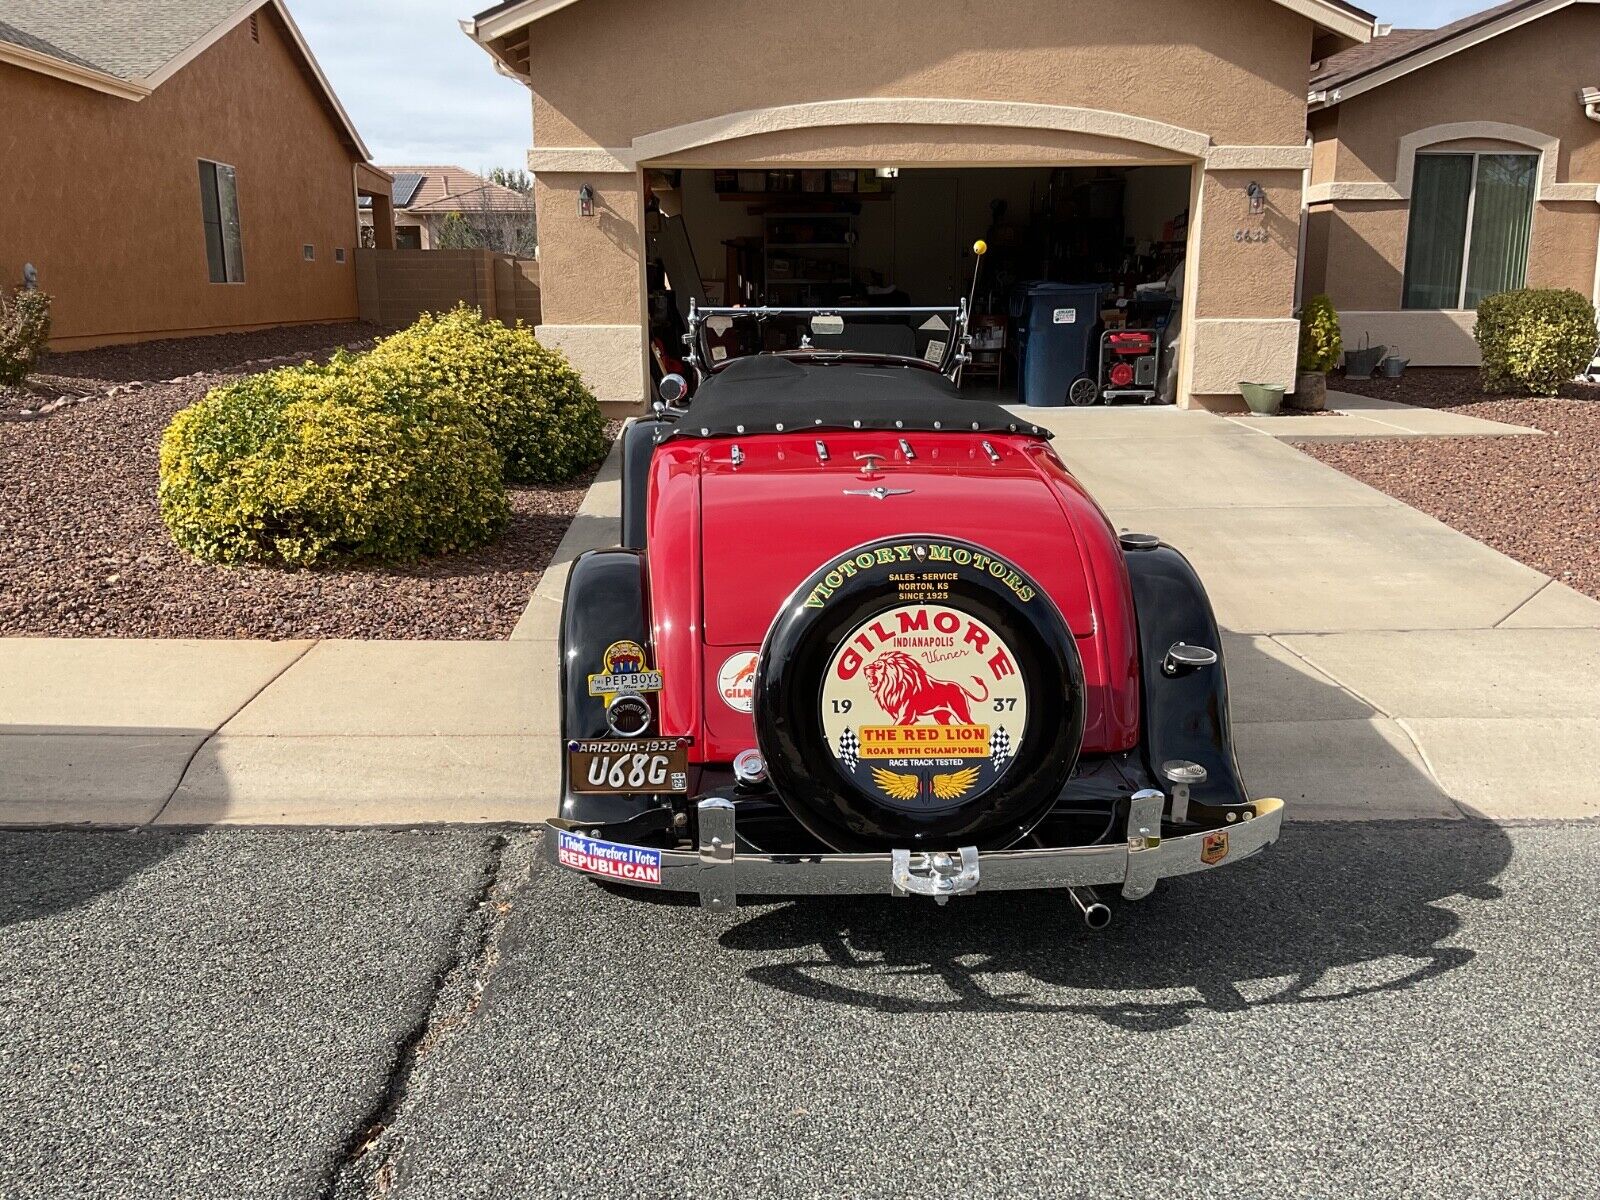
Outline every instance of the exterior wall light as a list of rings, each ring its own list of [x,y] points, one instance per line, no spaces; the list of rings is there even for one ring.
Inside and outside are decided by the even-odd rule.
[[[1249,211],[1251,215],[1260,215],[1264,213],[1266,201],[1266,193],[1259,183],[1253,180],[1249,184],[1246,189],[1246,193],[1249,204]]]
[[[578,213],[580,217],[589,218],[594,217],[594,192],[592,186],[586,184],[580,187],[578,194]]]

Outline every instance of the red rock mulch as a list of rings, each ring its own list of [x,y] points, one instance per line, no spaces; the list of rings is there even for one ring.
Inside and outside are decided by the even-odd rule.
[[[1557,397],[1534,398],[1485,395],[1475,369],[1410,369],[1402,379],[1359,381],[1330,378],[1330,388],[1542,430],[1546,437],[1377,439],[1328,444],[1298,443],[1300,450],[1401,500],[1517,560],[1600,599],[1600,386],[1573,385]]]
[[[98,393],[110,382],[149,381],[204,374],[68,406],[41,418],[0,422],[0,635],[146,637],[479,639],[508,637],[586,491],[588,478],[560,488],[517,487],[511,490],[512,522],[495,542],[478,550],[402,567],[361,566],[306,570],[219,567],[192,561],[172,546],[155,500],[158,441],[172,414],[202,397],[207,390],[250,369],[239,364],[289,354],[322,358],[336,347],[372,338],[372,326],[320,326],[106,349],[51,357],[41,367],[52,389],[69,380]]]

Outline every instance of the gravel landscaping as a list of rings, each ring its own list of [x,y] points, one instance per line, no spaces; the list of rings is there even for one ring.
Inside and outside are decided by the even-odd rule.
[[[48,357],[29,388],[0,392],[0,635],[142,637],[488,639],[508,637],[587,489],[587,477],[564,487],[510,487],[511,524],[499,538],[478,550],[401,567],[361,566],[308,570],[220,567],[193,561],[174,548],[156,507],[157,447],[171,416],[228,379],[286,361],[325,358],[340,346],[363,347],[380,331],[366,324],[299,327],[111,348]],[[24,419],[21,410],[63,394],[92,398]]]
[[[1556,397],[1527,398],[1483,394],[1476,369],[1411,369],[1401,380],[1330,380],[1330,388],[1542,430],[1548,437],[1380,439],[1328,444],[1297,443],[1300,450],[1424,512],[1515,559],[1596,598],[1600,598],[1600,549],[1594,537],[1600,526],[1600,386],[1572,385]]]

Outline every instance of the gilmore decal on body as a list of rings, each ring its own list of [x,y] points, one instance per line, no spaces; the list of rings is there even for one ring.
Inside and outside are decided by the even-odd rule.
[[[889,807],[921,812],[938,811],[988,790],[1010,768],[1028,722],[1028,694],[1013,648],[983,619],[949,605],[913,600],[861,622],[845,636],[829,662],[820,697],[822,727],[837,768],[858,787]]]
[[[805,608],[822,608],[833,594],[849,579],[878,568],[906,565],[920,567],[932,564],[949,564],[954,567],[989,575],[1013,592],[1020,602],[1027,603],[1034,599],[1036,591],[1010,563],[985,552],[939,542],[906,542],[848,555],[836,561],[804,601]]]
[[[610,644],[602,655],[602,671],[588,676],[588,691],[591,696],[610,696],[620,693],[658,692],[662,690],[662,674],[658,671],[649,669],[645,650],[639,643],[629,640],[620,640]]]
[[[754,680],[759,655],[752,651],[743,651],[731,656],[724,661],[719,671],[717,684],[719,695],[728,706],[740,712],[749,713],[753,712],[755,687]]]

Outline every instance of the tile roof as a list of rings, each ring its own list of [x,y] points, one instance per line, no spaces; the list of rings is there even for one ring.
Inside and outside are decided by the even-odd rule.
[[[1508,0],[1508,2],[1474,13],[1435,29],[1395,29],[1387,36],[1373,38],[1370,42],[1352,47],[1313,65],[1310,86],[1315,91],[1330,90],[1447,41],[1461,34],[1542,2],[1542,0]]]
[[[380,168],[395,177],[394,208],[413,212],[436,213],[476,211],[486,207],[496,211],[531,211],[534,204],[532,196],[488,181],[481,176],[457,166],[446,165],[399,166],[384,165]],[[414,175],[421,179],[406,202],[402,202],[401,178]]]
[[[236,15],[241,6],[239,0],[0,0],[0,39],[131,82],[153,75],[216,27]]]

